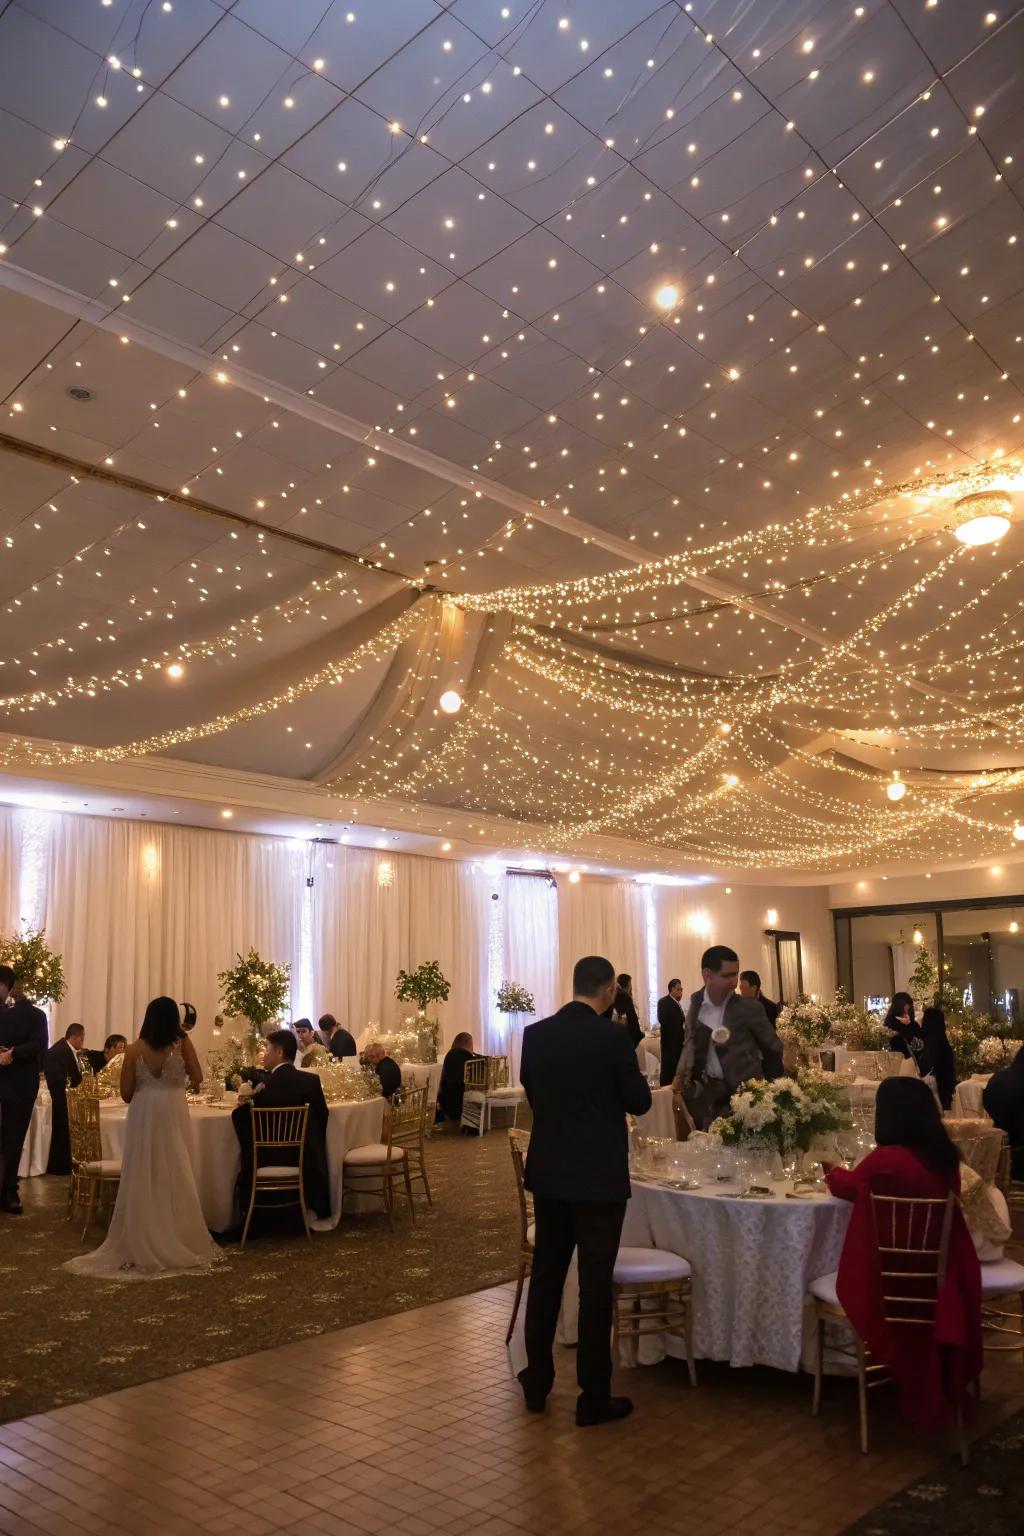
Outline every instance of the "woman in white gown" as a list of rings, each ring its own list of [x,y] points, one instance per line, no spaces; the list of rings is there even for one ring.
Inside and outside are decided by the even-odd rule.
[[[111,1279],[144,1278],[197,1269],[221,1257],[205,1225],[189,1151],[190,1128],[185,1092],[186,1076],[197,1089],[203,1077],[194,1048],[181,1028],[178,1006],[171,998],[159,997],[149,1003],[138,1039],[125,1052],[120,1085],[121,1096],[128,1105],[119,1188],[106,1239],[96,1251],[71,1260],[64,1266],[76,1273]]]

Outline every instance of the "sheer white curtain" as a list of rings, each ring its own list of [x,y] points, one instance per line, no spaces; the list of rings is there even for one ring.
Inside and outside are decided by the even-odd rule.
[[[644,890],[633,881],[591,880],[585,878],[575,885],[562,881],[559,885],[559,972],[562,992],[567,1000],[571,995],[572,970],[576,960],[587,955],[602,955],[611,961],[617,973],[627,972],[633,979],[633,996],[642,1024],[647,1018],[647,953]]]
[[[0,932],[5,934],[13,932],[19,925],[21,916],[18,903],[19,845],[15,830],[14,813],[8,808],[0,807]]]
[[[536,1018],[543,1018],[555,1011],[568,997],[560,994],[558,955],[558,892],[544,877],[510,874],[504,879],[502,896],[503,914],[503,978],[520,983],[534,995]],[[515,1083],[519,1081],[522,1030],[532,1019],[506,1016],[503,1022],[506,1033],[501,1052],[509,1054]]]

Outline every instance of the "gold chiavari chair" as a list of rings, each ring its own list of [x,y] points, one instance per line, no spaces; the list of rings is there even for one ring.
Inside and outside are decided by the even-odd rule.
[[[953,1194],[941,1199],[883,1196],[872,1193],[871,1200],[880,1264],[884,1321],[889,1328],[934,1328],[939,1293],[945,1277],[951,1229],[956,1203]],[[816,1332],[815,1372],[812,1410],[815,1416],[820,1410],[826,1323],[850,1323],[836,1295],[836,1273],[813,1281],[808,1289],[815,1308]],[[855,1337],[853,1347],[837,1345],[837,1352],[856,1357],[861,1451],[868,1453],[868,1389],[890,1380],[886,1365],[872,1360],[861,1338]],[[956,1426],[961,1461],[966,1466],[968,1457],[962,1410],[957,1409]]]
[[[258,1108],[251,1107],[251,1127],[253,1147],[253,1164],[249,1203],[244,1222],[239,1251],[244,1249],[258,1195],[273,1193],[273,1208],[299,1205],[307,1237],[311,1238],[305,1202],[302,1165],[308,1118],[309,1104],[298,1106]],[[260,1162],[260,1152],[283,1154],[289,1152],[295,1153],[296,1162]],[[293,1198],[281,1199],[281,1194],[291,1194]]]
[[[464,1094],[461,1124],[475,1130],[482,1135],[490,1128],[492,1118],[496,1110],[510,1110],[512,1114],[512,1126],[516,1124],[519,1107],[524,1097],[523,1089],[509,1084],[509,1062],[507,1056],[472,1058],[464,1067]]]
[[[511,1318],[506,1336],[506,1346],[511,1341],[521,1302],[526,1278],[532,1268],[534,1241],[534,1223],[532,1197],[525,1186],[525,1165],[530,1139],[529,1133],[511,1127],[508,1132],[518,1200],[520,1221],[520,1245],[516,1281],[516,1288]]]
[[[382,1201],[390,1229],[393,1230],[393,1219],[395,1186],[401,1184],[408,1199],[411,1218],[415,1222],[415,1209],[409,1153],[418,1150],[421,1163],[420,1173],[414,1176],[422,1177],[430,1201],[425,1169],[422,1163],[423,1148],[422,1141],[428,1089],[424,1087],[395,1095],[394,1101],[385,1110],[382,1142],[350,1149],[343,1163],[344,1196],[359,1194],[373,1195]]]
[[[618,1349],[623,1340],[638,1340],[645,1335],[668,1334],[680,1337],[684,1342],[691,1386],[698,1386],[693,1348],[692,1292],[692,1271],[689,1261],[671,1251],[653,1248],[619,1247],[613,1274],[613,1349]]]
[[[102,1148],[99,1099],[89,1079],[83,1079],[82,1086],[67,1089],[67,1099],[72,1171],[68,1198],[68,1220],[72,1219],[76,1209],[84,1206],[86,1213],[82,1236],[84,1240],[97,1209],[112,1209],[121,1174],[121,1160],[104,1158]]]
[[[421,1181],[428,1205],[432,1207],[432,1198],[425,1162],[425,1145],[429,1104],[429,1084],[419,1088],[400,1089],[393,1100],[392,1117],[392,1147],[399,1147],[405,1154],[405,1176],[407,1185]],[[396,1108],[400,1113],[395,1117]]]

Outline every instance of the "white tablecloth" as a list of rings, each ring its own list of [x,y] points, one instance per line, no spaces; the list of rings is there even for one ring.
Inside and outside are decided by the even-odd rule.
[[[399,1064],[404,1084],[418,1087],[428,1086],[428,1104],[435,1104],[442,1068],[442,1063],[403,1062]]]
[[[983,1091],[989,1080],[990,1074],[972,1076],[969,1080],[959,1083],[955,1090],[950,1113],[952,1117],[964,1119],[986,1118],[982,1100]]]
[[[637,1120],[638,1131],[643,1135],[650,1137],[676,1139],[677,1134],[675,1116],[672,1105],[672,1092],[671,1085],[652,1089],[652,1109]]]
[[[224,1108],[202,1104],[189,1106],[192,1159],[204,1214],[209,1229],[216,1232],[227,1230],[233,1222],[234,1189],[240,1167],[240,1149],[229,1111],[237,1103],[235,1095],[225,1095]],[[320,1230],[337,1226],[341,1211],[343,1159],[350,1149],[381,1141],[384,1099],[377,1099],[329,1105],[327,1141],[331,1202],[331,1218],[315,1224]],[[123,1149],[125,1120],[129,1108],[118,1100],[101,1103],[101,1136],[104,1157],[121,1158]]]
[[[19,1166],[19,1176],[23,1178],[37,1176],[45,1174],[49,1157],[52,1107],[49,1091],[45,1086],[41,1086],[34,1107]]]

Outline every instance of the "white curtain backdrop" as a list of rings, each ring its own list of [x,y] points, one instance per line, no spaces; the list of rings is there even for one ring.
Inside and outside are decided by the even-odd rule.
[[[505,1016],[503,1022],[507,1034],[501,1051],[510,1055],[514,1081],[518,1082],[523,1028],[534,1019],[545,1018],[569,999],[559,991],[558,938],[558,893],[546,878],[510,873],[503,882],[504,921],[503,926],[504,953],[503,978],[524,985],[534,995],[535,1011],[532,1017]]]
[[[14,931],[19,924],[21,914],[18,907],[19,845],[15,830],[14,813],[6,807],[0,807],[0,931],[6,934]]]
[[[632,975],[634,1000],[642,1025],[647,1021],[647,952],[644,889],[633,881],[583,880],[574,885],[563,879],[559,881],[559,971],[563,1000],[572,996],[572,969],[577,960],[588,955],[602,955],[611,961],[617,972]]]

